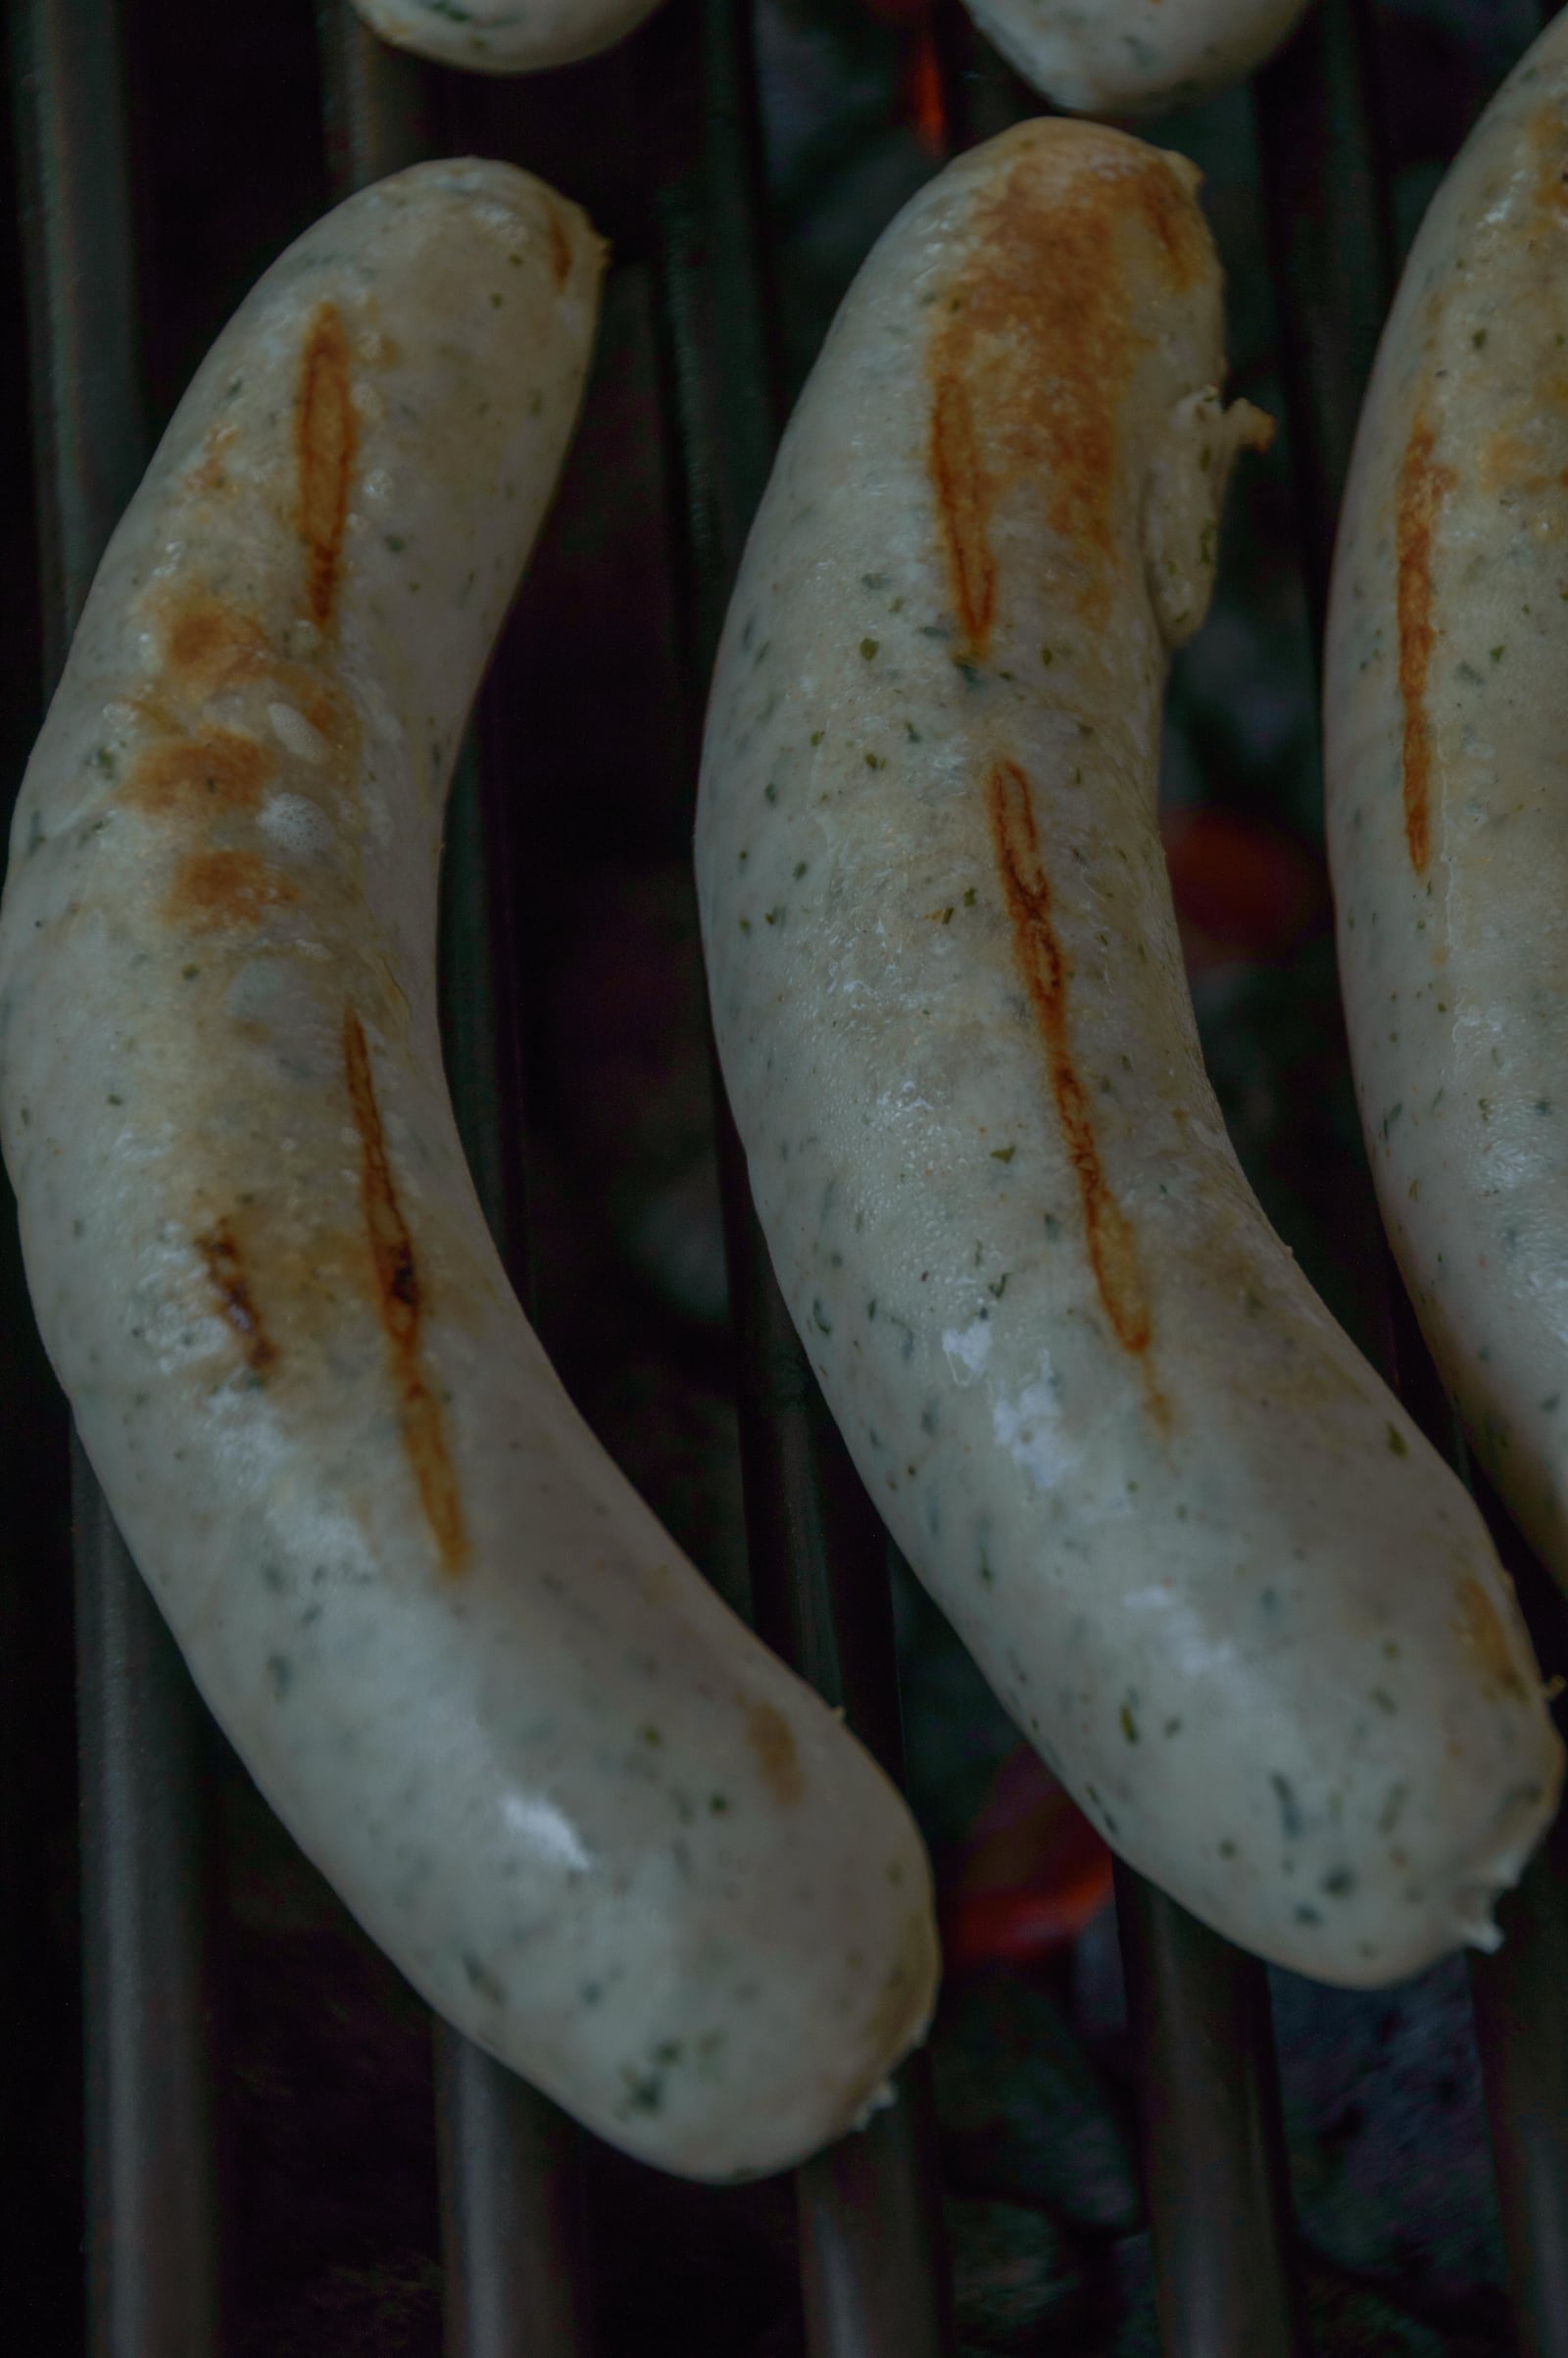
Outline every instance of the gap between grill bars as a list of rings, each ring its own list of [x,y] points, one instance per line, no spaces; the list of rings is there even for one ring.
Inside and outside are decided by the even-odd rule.
[[[75,1480],[92,2350],[109,2358],[199,2358],[221,2347],[221,2194],[205,1896],[200,1706],[78,1452]],[[776,434],[755,88],[745,12],[725,0],[673,0],[616,67],[678,126],[646,143],[667,434],[678,500],[692,743],[725,598]],[[115,0],[17,0],[11,41],[24,190],[48,675],[52,685],[98,556],[148,454],[139,392],[130,184]],[[1120,1912],[1143,2100],[1145,2164],[1168,2358],[1267,2358],[1303,2349],[1264,1973],[1135,1878],[1120,1877]],[[1317,613],[1355,411],[1392,282],[1364,11],[1351,0],[1325,0],[1255,90],[1307,578]],[[738,1146],[725,1134],[726,1216],[741,1356],[742,1429],[753,1581],[761,1634],[816,1682],[895,1773],[901,1748],[883,1539],[806,1366],[755,1227]],[[554,2108],[444,2029],[435,2034],[450,2358],[562,2358],[590,2349],[590,2271],[581,2229],[576,2134]],[[1473,1977],[1521,2345],[1533,2358],[1568,2358],[1568,1910],[1560,1831],[1502,1912],[1510,1939]],[[903,2101],[797,2178],[805,2301],[811,2358],[940,2358],[952,2348],[927,2070],[919,2059],[903,2074]],[[448,1062],[466,1151],[515,1280],[525,1280],[518,1021],[504,978],[516,972],[498,714],[484,710],[462,762],[443,884]],[[330,151],[340,192],[440,147],[455,81],[384,50],[338,6],[321,7]],[[1007,75],[962,26],[947,32],[954,112],[970,136],[1000,126],[1014,105]],[[1549,1669],[1568,1661],[1557,1603],[1494,1514]],[[1436,1435],[1451,1426],[1396,1289],[1392,1311],[1407,1394]]]

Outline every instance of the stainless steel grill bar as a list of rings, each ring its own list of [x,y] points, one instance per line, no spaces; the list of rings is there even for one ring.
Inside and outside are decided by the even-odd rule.
[[[220,2207],[211,2063],[212,2010],[205,1906],[201,1708],[170,1635],[125,1550],[78,1444],[73,1447],[85,2022],[88,2345],[96,2358],[207,2358],[219,2344]],[[24,0],[12,10],[12,62],[22,172],[47,686],[53,687],[101,553],[148,457],[136,332],[136,277],[119,16],[115,0],[85,0],[68,13],[43,0]]]
[[[671,0],[659,32],[670,73],[702,88],[700,143],[659,188],[659,263],[673,464],[684,520],[694,734],[744,536],[765,484],[780,421],[768,310],[760,131],[747,0]],[[885,1537],[823,1403],[774,1279],[720,1088],[721,1153],[753,1601],[759,1634],[822,1691],[896,1776],[902,1761]],[[897,2103],[796,2175],[806,2326],[810,2358],[944,2358],[954,2345],[927,2065],[918,2057],[899,2075]]]
[[[1141,1879],[1117,1867],[1118,1919],[1138,2077],[1143,2166],[1154,2246],[1159,2313],[1167,2358],[1254,2358],[1305,2349],[1267,1980],[1263,1969]],[[1287,50],[1260,77],[1254,95],[1297,475],[1302,557],[1313,614],[1321,619],[1338,500],[1361,392],[1388,298],[1387,196],[1373,167],[1353,0],[1323,0]]]
[[[450,2358],[586,2358],[592,2335],[579,2137],[572,2124],[545,2097],[435,2017],[436,2108],[444,2270],[444,2346]],[[505,769],[483,718],[470,728],[454,782],[443,860],[440,980],[445,1065],[461,1135],[482,1207],[514,1286],[526,1302],[530,1286],[521,1167],[522,1107],[514,940],[508,887],[514,868],[508,855]],[[439,112],[439,76],[374,38],[342,0],[323,0],[319,15],[327,107],[329,161],[339,196],[435,152],[430,128]]]
[[[1278,319],[1301,552],[1315,649],[1320,646],[1335,528],[1361,401],[1396,280],[1388,181],[1379,150],[1369,13],[1362,0],[1322,0],[1254,83],[1254,113]]]
[[[1267,1978],[1263,1966],[1192,1918],[1172,1900],[1117,1862],[1116,1892],[1130,2026],[1139,2087],[1144,2176],[1154,2245],[1158,2309],[1165,2358],[1305,2358],[1308,2345],[1297,2291],[1288,2183]]]
[[[1521,2358],[1568,2358],[1568,2026],[1563,2022],[1568,1980],[1568,1816],[1560,1814],[1545,1846],[1497,1912],[1505,1942],[1496,1955],[1475,1959],[1471,1978],[1501,2214]]]

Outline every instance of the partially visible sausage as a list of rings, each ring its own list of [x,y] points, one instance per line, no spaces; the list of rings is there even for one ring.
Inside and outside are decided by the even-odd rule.
[[[1325,688],[1329,845],[1338,911],[1339,957],[1361,1116],[1386,1223],[1426,1337],[1484,1464],[1534,1545],[1568,1585],[1568,808],[1563,750],[1568,738],[1568,18],[1543,34],[1484,115],[1426,214],[1385,332],[1357,438],[1334,567]]]
[[[426,164],[365,191],[315,226],[268,272],[200,369],[104,560],[21,794],[0,928],[0,1121],[40,1329],[113,1509],[209,1700],[270,1800],[368,1930],[443,2014],[614,2142],[668,2169],[718,2179],[782,2168],[840,2132],[870,2100],[930,2013],[936,1960],[927,1866],[900,1796],[823,1704],[744,1630],[677,1550],[574,1413],[507,1285],[469,1181],[443,1082],[435,1002],[436,873],[445,796],[465,716],[567,446],[591,347],[603,252],[582,214],[506,165]]]
[[[1308,0],[965,0],[975,20],[1015,70],[1036,89],[1067,111],[1091,116],[1136,117],[1179,109],[1248,77],[1280,46],[1304,11]]]
[[[357,13],[387,42],[440,64],[489,74],[533,72],[577,62],[609,48],[632,32],[656,8],[660,0],[355,0]]]
[[[719,1051],[776,1270],[833,1412],[888,1526],[1014,1716],[1112,1845],[1207,1921],[1262,1955],[1335,1982],[1376,1985],[1414,1971],[1459,1941],[1494,1942],[1491,1909],[1551,1816],[1562,1762],[1514,1598],[1472,1501],[1317,1301],[1246,1186],[1202,1067],[1154,817],[1166,650],[1196,629],[1208,600],[1221,489],[1234,453],[1265,425],[1245,404],[1223,409],[1220,273],[1186,163],[1097,125],[1048,120],[1024,124],[950,166],[889,228],[854,285],[796,411],[748,548],[722,641],[707,733],[698,826],[699,894]]]

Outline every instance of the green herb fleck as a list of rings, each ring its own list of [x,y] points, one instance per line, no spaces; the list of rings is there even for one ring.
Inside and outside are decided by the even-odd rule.
[[[1010,1144],[1004,1148],[991,1151],[991,1157],[1004,1163],[1009,1163],[1017,1152],[1015,1144]],[[1049,1221],[1051,1215],[1047,1215]]]
[[[862,639],[859,644],[859,652],[862,658],[867,661],[873,660],[877,656],[879,643],[875,638],[867,636]]]
[[[1408,1456],[1408,1444],[1394,1422],[1390,1421],[1386,1424],[1387,1446],[1390,1452],[1397,1456]]]

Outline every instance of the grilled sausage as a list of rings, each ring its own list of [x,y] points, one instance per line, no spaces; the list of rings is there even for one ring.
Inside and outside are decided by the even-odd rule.
[[[733,595],[710,710],[698,828],[700,899],[719,1050],[775,1266],[828,1400],[890,1529],[1023,1728],[1115,1847],[1205,1920],[1268,1958],[1348,1985],[1406,1975],[1459,1940],[1492,1943],[1491,1900],[1517,1873],[1551,1810],[1562,1764],[1512,1594],[1470,1499],[1313,1296],[1246,1186],[1202,1068],[1155,824],[1156,755],[1167,647],[1196,628],[1207,601],[1221,485],[1236,445],[1261,438],[1256,413],[1221,407],[1221,278],[1186,164],[1105,128],[1049,120],[1024,124],[956,163],[905,209],[854,285],[791,423]]]
[[[1306,7],[1306,0],[965,0],[973,17],[1004,56],[1030,84],[1063,109],[1090,116],[1138,117],[1181,108],[1243,79],[1262,65],[1288,35]]]
[[[603,253],[581,213],[509,166],[424,165],[362,193],[312,229],[265,277],[202,367],[104,561],[22,792],[0,932],[0,1115],[40,1328],[115,1513],[208,1698],[270,1801],[369,1931],[442,2013],[619,2145],[678,2172],[717,2178],[779,2168],[839,2132],[866,2105],[929,2013],[935,1949],[924,1854],[901,1799],[824,1705],[751,1638],[681,1556],[574,1414],[506,1283],[466,1169],[443,1082],[434,1000],[435,883],[443,802],[463,720],[567,444],[589,355]]]
[[[532,72],[565,65],[596,55],[626,36],[653,12],[659,0],[464,0],[460,7],[455,0],[353,0],[359,15],[387,42],[443,65],[488,74]]]
[[[1355,448],[1334,568],[1325,689],[1329,842],[1338,911],[1340,962],[1361,1114],[1386,1224],[1429,1344],[1488,1470],[1535,1545],[1568,1583],[1568,994],[1561,958],[1568,866],[1561,751],[1568,720],[1568,20],[1559,20],[1535,45],[1479,123],[1425,218],[1384,335]]]

